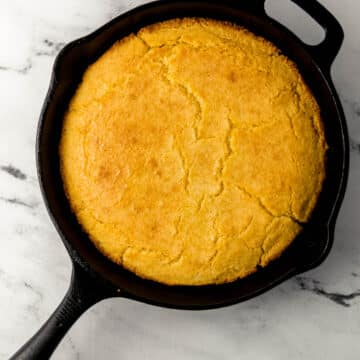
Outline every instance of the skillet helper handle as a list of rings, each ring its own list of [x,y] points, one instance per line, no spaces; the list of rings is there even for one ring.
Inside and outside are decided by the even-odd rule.
[[[78,265],[74,263],[73,268],[70,286],[63,300],[51,316],[35,335],[16,352],[9,360],[30,360],[49,359],[52,354],[66,333],[80,316],[89,308],[97,302],[113,295],[107,288],[99,289],[99,283],[92,280]]]
[[[323,70],[330,71],[331,66],[341,47],[344,37],[344,33],[342,27],[335,17],[323,6],[316,0],[291,0],[314,19],[325,31],[325,39],[319,44],[314,46],[305,44],[304,45],[317,62],[322,69]],[[261,15],[265,15],[266,17],[265,4],[266,0],[248,0],[247,5],[249,9]],[[239,3],[238,1],[232,0],[230,1],[234,4]]]
[[[323,70],[329,70],[341,47],[344,37],[344,33],[342,27],[335,17],[323,6],[316,0],[308,1],[310,0],[291,0],[312,17],[325,31],[325,39],[320,44],[312,46],[313,45],[306,45],[307,48]]]

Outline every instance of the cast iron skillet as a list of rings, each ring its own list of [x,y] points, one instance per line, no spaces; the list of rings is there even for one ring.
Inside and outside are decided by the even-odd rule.
[[[69,44],[60,53],[55,62],[49,91],[40,117],[36,145],[38,175],[44,199],[53,222],[72,260],[73,270],[70,287],[63,301],[35,336],[14,355],[12,359],[44,359],[50,356],[66,332],[81,314],[96,302],[109,297],[121,296],[161,306],[184,309],[210,309],[236,303],[252,298],[293,276],[318,266],[327,256],[332,246],[335,221],[344,195],[348,173],[348,138],[343,111],[331,79],[330,67],[341,46],[343,39],[343,31],[337,20],[317,1],[293,0],[321,25],[326,32],[325,40],[317,46],[306,45],[284,27],[267,16],[264,9],[265,0],[209,0],[203,1],[161,0],[139,7],[118,17],[90,35]],[[79,225],[71,211],[63,190],[59,168],[58,146],[64,112],[87,66],[92,63],[117,40],[148,24],[171,18],[197,16],[233,21],[268,39],[279,47],[281,51],[294,61],[313,92],[320,106],[327,139],[329,145],[326,180],[315,210],[304,230],[279,259],[267,267],[244,279],[228,284],[213,286],[168,286],[142,279],[114,264],[97,251]]]

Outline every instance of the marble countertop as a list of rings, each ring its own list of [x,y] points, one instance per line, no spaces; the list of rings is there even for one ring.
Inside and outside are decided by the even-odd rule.
[[[343,47],[332,68],[333,77],[346,113],[351,139],[351,157],[349,185],[336,228],[334,247],[326,262],[317,269],[295,278],[253,300],[223,309],[199,312],[169,310],[122,299],[106,300],[93,307],[81,317],[68,333],[51,358],[59,360],[84,359],[240,359],[265,360],[330,359],[358,359],[360,351],[360,98],[360,25],[358,19],[360,2],[352,0],[321,0],[343,24],[346,38]],[[120,13],[146,1],[106,0],[65,0],[59,1],[37,0],[0,0],[0,257],[0,359],[6,359],[36,331],[60,302],[68,287],[71,269],[70,260],[50,220],[42,201],[36,176],[34,144],[38,117],[49,83],[52,64],[57,53],[66,43],[90,32]],[[271,0],[271,7],[286,24],[293,24],[298,34],[313,42],[320,36],[289,4],[289,0]]]

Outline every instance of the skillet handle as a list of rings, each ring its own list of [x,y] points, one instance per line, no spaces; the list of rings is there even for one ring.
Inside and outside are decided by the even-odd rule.
[[[308,50],[323,69],[324,70],[329,70],[341,47],[344,37],[344,33],[342,27],[335,17],[323,6],[316,0],[308,1],[310,0],[291,0],[312,17],[325,31],[325,39],[319,45],[305,45]]]
[[[108,297],[115,296],[114,291],[111,291],[102,284],[91,279],[80,266],[74,263],[73,268],[70,286],[63,300],[51,316],[35,335],[16,352],[9,360],[28,360],[49,359],[52,354],[66,333],[79,317],[89,308],[96,303]]]

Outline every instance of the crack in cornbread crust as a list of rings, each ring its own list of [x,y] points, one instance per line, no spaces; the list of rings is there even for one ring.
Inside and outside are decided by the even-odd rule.
[[[77,219],[100,251],[115,262],[143,277],[168,284],[196,285],[229,282],[250,274],[279,256],[301,230],[301,224],[307,221],[314,207],[324,179],[326,144],[318,106],[293,63],[285,57],[269,42],[235,25],[204,19],[177,19],[149,26],[117,42],[87,70],[65,116],[60,146],[61,168],[64,187]]]

